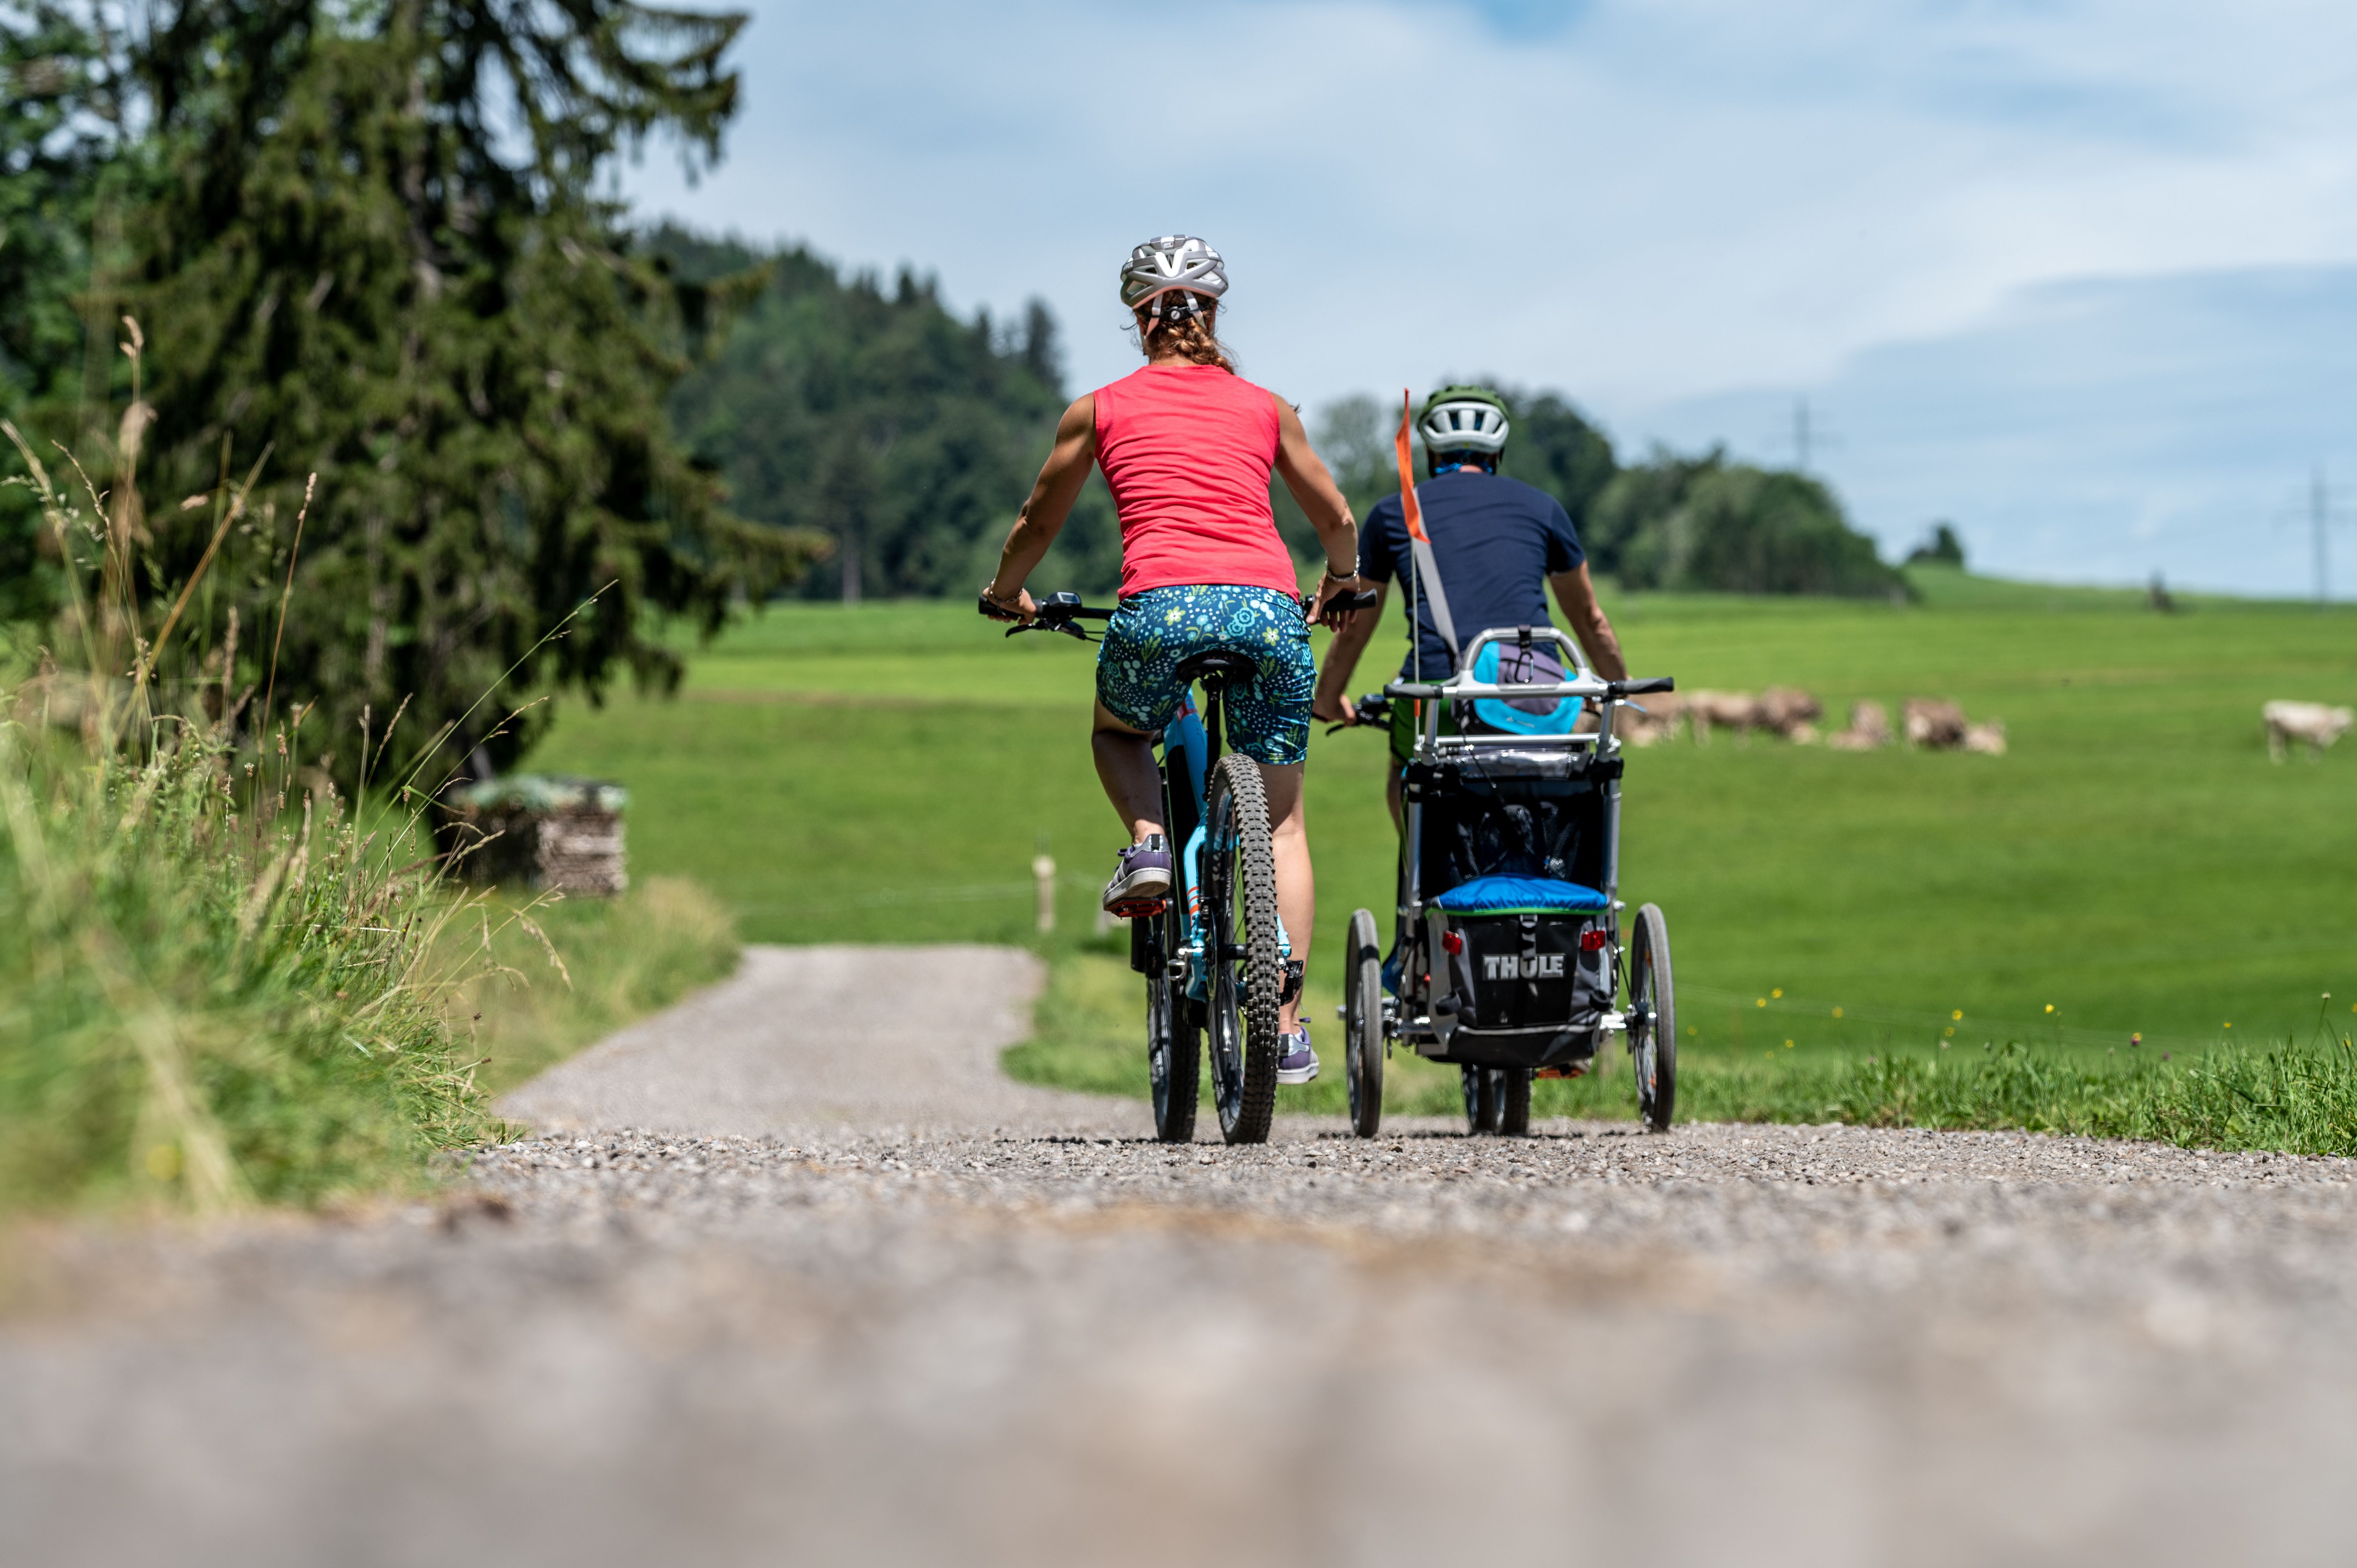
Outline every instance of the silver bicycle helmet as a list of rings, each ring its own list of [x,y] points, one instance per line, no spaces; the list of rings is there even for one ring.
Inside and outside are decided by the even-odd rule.
[[[1183,291],[1193,297],[1189,307],[1217,301],[1228,289],[1223,260],[1205,241],[1189,236],[1161,236],[1135,247],[1121,272],[1121,298],[1132,311],[1144,310],[1155,298],[1173,291]]]
[[[1455,385],[1441,389],[1428,397],[1418,416],[1417,427],[1429,453],[1471,452],[1493,456],[1502,451],[1512,426],[1505,403],[1494,393],[1479,386]]]

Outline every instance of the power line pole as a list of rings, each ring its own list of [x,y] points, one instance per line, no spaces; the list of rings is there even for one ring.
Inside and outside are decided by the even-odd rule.
[[[1839,438],[1826,428],[1805,395],[1794,397],[1789,431],[1773,431],[1765,435],[1764,441],[1770,447],[1781,446],[1789,441],[1794,460],[1793,472],[1805,474],[1810,472],[1816,450],[1840,445]]]
[[[2298,517],[2307,522],[2311,537],[2311,562],[2315,599],[2319,610],[2330,604],[2329,544],[2330,529],[2352,521],[2349,512],[2336,505],[2325,467],[2320,465],[2312,469],[2305,504],[2298,512],[2278,513],[2279,522]]]
[[[2312,473],[2310,491],[2310,516],[2316,599],[2320,609],[2329,603],[2329,568],[2327,534],[2330,520],[2329,495],[2324,469],[2319,465]]]

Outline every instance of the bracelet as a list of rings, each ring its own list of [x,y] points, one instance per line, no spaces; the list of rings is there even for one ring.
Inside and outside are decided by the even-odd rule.
[[[1359,575],[1355,563],[1350,571],[1339,573],[1332,568],[1329,562],[1324,575],[1324,581],[1348,581]]]

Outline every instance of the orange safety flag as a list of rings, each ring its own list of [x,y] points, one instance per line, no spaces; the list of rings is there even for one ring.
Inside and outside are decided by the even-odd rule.
[[[1432,609],[1436,628],[1451,652],[1451,673],[1462,653],[1438,575],[1430,539],[1424,523],[1414,478],[1411,451],[1412,393],[1404,388],[1402,419],[1394,441],[1405,527],[1409,538],[1414,565],[1413,577],[1421,581],[1422,595]],[[1413,598],[1418,584],[1411,581],[1411,620],[1414,617]],[[1420,649],[1420,635],[1415,635],[1413,646]]]

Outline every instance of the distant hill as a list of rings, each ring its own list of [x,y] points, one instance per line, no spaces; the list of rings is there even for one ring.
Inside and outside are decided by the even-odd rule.
[[[1065,401],[1054,319],[1037,301],[1017,323],[960,319],[941,304],[933,281],[903,269],[888,290],[874,274],[844,274],[804,246],[772,252],[666,226],[647,238],[683,281],[711,288],[716,308],[734,307],[705,358],[673,390],[669,406],[679,438],[727,481],[731,509],[755,522],[819,530],[836,541],[834,556],[811,570],[795,592],[820,598],[969,595],[988,569],[1037,469]],[[1116,581],[1120,545],[1109,496],[1093,482],[1038,582],[1098,589]]]

